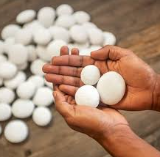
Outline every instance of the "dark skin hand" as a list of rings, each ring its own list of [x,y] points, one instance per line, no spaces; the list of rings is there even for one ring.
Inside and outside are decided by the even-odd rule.
[[[78,88],[83,85],[82,81],[80,79],[80,74],[83,68],[88,65],[96,65],[100,69],[101,75],[109,71],[115,71],[122,75],[126,83],[126,92],[124,97],[119,103],[112,106],[117,109],[130,110],[148,110],[150,109],[155,110],[159,110],[159,106],[157,106],[157,100],[154,95],[155,91],[155,87],[159,76],[144,62],[139,58],[135,54],[129,50],[114,46],[106,46],[98,50],[91,53],[91,57],[87,56],[78,56],[79,53],[77,49],[72,49],[72,55],[68,55],[70,50],[65,46],[61,48],[61,56],[53,57],[52,64],[46,64],[43,68],[43,72],[47,73],[45,77],[47,81],[60,85],[59,87],[61,91],[69,95],[74,96]]]

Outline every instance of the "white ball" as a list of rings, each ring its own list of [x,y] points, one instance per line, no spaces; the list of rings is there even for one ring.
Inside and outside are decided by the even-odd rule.
[[[28,128],[28,127],[25,122],[24,122],[20,120],[13,120],[9,122],[6,126],[4,131],[4,135],[7,140],[12,143],[18,143],[22,142],[27,138],[29,133]]]
[[[0,135],[1,135],[3,131],[2,130],[2,126],[0,124]]]
[[[75,42],[79,43],[83,43],[87,42],[88,38],[88,36],[87,32],[84,27],[83,27],[79,25],[75,25],[71,27],[70,32],[71,37]]]
[[[4,40],[10,37],[15,37],[15,35],[19,30],[20,28],[21,27],[15,24],[11,24],[6,26],[5,26],[2,31],[1,34],[2,39],[4,39]]]
[[[92,28],[97,28],[97,27],[94,23],[90,22],[86,22],[81,25],[87,30],[91,29]]]
[[[46,50],[48,56],[49,54],[50,58],[50,59],[54,56],[59,56],[60,55],[60,51],[61,47],[67,45],[65,44],[67,43],[62,40],[55,40],[51,42],[47,47],[47,52]]]
[[[48,61],[47,62],[51,60],[50,54],[49,56],[46,50],[46,46],[44,46],[38,45],[36,48],[36,53],[38,57],[44,61]]]
[[[0,78],[0,86],[4,85],[3,84],[3,80],[4,79]]]
[[[98,68],[96,66],[92,65],[87,65],[89,66],[84,67],[81,73],[81,79],[84,84],[89,85],[95,85],[98,81],[100,77],[100,72]]]
[[[19,71],[14,78],[10,79],[4,80],[4,84],[7,88],[14,89],[15,89],[22,83],[26,80],[26,74],[24,72],[20,71]]]
[[[51,38],[51,34],[50,34],[49,30],[42,28],[44,29],[39,29],[34,32],[33,36],[35,43],[42,45],[46,45],[50,42]]]
[[[65,41],[67,44],[70,40],[70,34],[68,30],[62,27],[56,26],[51,26],[49,29],[50,32],[54,40],[60,39],[61,40]]]
[[[53,83],[51,83],[45,80],[44,82],[46,86],[52,89],[53,89]]]
[[[103,45],[104,39],[103,33],[100,29],[96,28],[92,28],[88,30],[88,33],[91,44],[96,45]]]
[[[44,78],[41,76],[37,75],[33,75],[29,77],[28,81],[30,81],[35,84],[35,85],[37,89],[43,86],[44,86]]]
[[[20,118],[27,118],[31,116],[33,112],[34,108],[34,106],[33,102],[29,100],[18,99],[13,103],[12,108],[12,112],[15,117]]]
[[[10,79],[12,78],[16,75],[17,71],[17,67],[12,63],[7,61],[3,61],[5,62],[0,63],[0,77],[6,79]]]
[[[0,55],[4,53],[4,43],[1,39],[0,42]]]
[[[0,63],[7,61],[7,57],[5,55],[1,54],[0,55]]]
[[[50,88],[46,87],[42,87],[38,89],[33,99],[34,104],[38,106],[48,106],[52,104],[54,100],[52,93],[52,90]]]
[[[31,43],[32,41],[32,33],[27,29],[21,29],[16,33],[15,38],[15,42],[18,43],[22,44],[23,45],[27,45]]]
[[[9,105],[5,103],[0,103],[0,121],[4,121],[8,120],[11,116],[12,114],[10,105]]]
[[[68,29],[68,28],[72,27],[75,23],[75,20],[73,16],[71,15],[62,15],[58,17],[55,24],[58,26],[60,26]]]
[[[52,119],[52,115],[50,110],[48,108],[44,107],[39,107],[35,109],[33,115],[33,121],[39,126],[46,126],[50,123]]]
[[[87,48],[80,50],[80,53],[78,54],[85,56],[91,56],[91,53],[89,48]]]
[[[1,87],[3,88],[0,88],[0,102],[9,104],[12,103],[15,98],[15,93],[10,89],[5,87]]]
[[[5,38],[4,45],[4,53],[8,55],[9,51],[11,48],[15,43],[15,38],[11,37],[10,37],[6,39]]]
[[[53,8],[49,7],[44,7],[40,9],[37,16],[38,20],[43,26],[48,28],[48,27],[52,25],[54,21],[56,15],[55,14],[55,10]]]
[[[73,14],[74,19],[75,17],[76,23],[81,24],[85,23],[86,22],[90,21],[90,17],[91,18],[89,14],[83,11],[78,11]]]
[[[32,62],[33,61],[37,58],[36,49],[34,45],[29,45],[27,46],[28,56],[28,61]]]
[[[9,60],[15,64],[19,64],[17,65],[22,64],[26,62],[27,62],[28,58],[28,52],[26,47],[21,44],[16,44],[12,46],[9,50]]]
[[[106,45],[115,45],[116,43],[116,38],[113,33],[109,32],[103,32],[104,37],[104,41],[103,45],[105,46]]]
[[[99,99],[100,101],[99,94],[96,88],[90,85],[85,85],[81,87],[77,90],[77,91],[75,95],[75,100],[77,105],[81,105],[93,107],[97,107],[99,104]]]
[[[99,46],[100,45],[91,45],[89,49],[90,49],[90,52],[98,50],[103,47]]]
[[[24,99],[29,99],[33,97],[35,93],[36,89],[36,85],[30,81],[26,81],[28,82],[24,82],[19,85],[16,92],[17,92],[18,97]]]
[[[32,21],[35,17],[36,16],[36,12],[33,10],[25,10],[21,12],[17,15],[16,20],[16,22],[22,24]]]
[[[73,9],[70,5],[66,4],[61,4],[61,5],[57,7],[56,12],[58,16],[65,15],[69,15],[73,13]]]
[[[43,76],[44,74],[42,70],[43,65],[47,63],[45,62],[40,59],[35,59],[37,60],[33,61],[30,67],[30,71],[31,69],[32,74],[39,75]]]
[[[18,70],[26,70],[28,66],[28,62],[24,62],[26,63],[18,64],[17,65]]]
[[[100,79],[97,84],[97,89],[100,95],[101,101],[106,104],[109,105],[114,105],[118,103],[123,97],[125,93],[125,82],[123,78],[119,73],[112,71],[105,73]]]

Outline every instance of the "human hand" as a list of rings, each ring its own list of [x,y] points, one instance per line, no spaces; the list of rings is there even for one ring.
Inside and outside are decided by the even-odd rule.
[[[132,52],[126,49],[121,48],[114,46],[106,46],[98,50],[91,53],[91,57],[87,56],[78,56],[78,50],[74,49],[74,51],[72,51],[72,55],[68,55],[69,53],[67,46],[61,49],[61,56],[57,57],[53,57],[52,64],[48,64],[43,67],[43,71],[48,74],[46,74],[46,80],[55,84],[60,84],[59,89],[69,95],[73,96],[78,88],[83,85],[82,81],[80,79],[80,74],[83,68],[88,65],[96,65],[100,69],[101,75],[109,71],[115,71],[122,75],[126,83],[126,92],[124,97],[118,104],[111,106],[117,109],[132,110],[144,110],[151,109],[156,110],[156,104],[154,96],[154,88],[156,84],[157,78],[157,74],[144,62],[139,58]]]

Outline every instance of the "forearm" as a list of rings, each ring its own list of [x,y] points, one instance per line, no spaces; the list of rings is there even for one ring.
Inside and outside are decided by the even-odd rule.
[[[134,134],[130,128],[126,129],[126,126],[125,129],[120,130],[122,131],[113,132],[113,134],[110,134],[110,137],[107,137],[99,141],[98,141],[112,156],[117,157],[144,157],[160,157],[160,153],[155,148],[151,146],[146,142],[140,138],[135,134]]]

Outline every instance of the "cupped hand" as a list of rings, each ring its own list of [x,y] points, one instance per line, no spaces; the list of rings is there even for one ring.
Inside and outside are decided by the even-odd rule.
[[[125,129],[127,130],[130,129],[128,125],[128,123],[125,119],[119,112],[114,109],[104,107],[94,108],[86,106],[77,106],[73,97],[66,95],[62,92],[59,90],[58,86],[55,86],[54,96],[55,100],[56,108],[61,115],[62,115],[69,126],[73,129],[82,133],[84,133],[100,142],[103,138],[108,138],[113,135],[118,133]]]
[[[70,56],[69,51],[66,46],[61,48],[61,56],[53,57],[52,64],[46,64],[43,68],[43,72],[47,73],[45,77],[47,81],[60,85],[59,87],[61,91],[69,95],[74,96],[78,88],[83,85],[83,84],[80,78],[80,75],[83,68],[88,65],[96,65],[100,69],[101,75],[109,71],[115,71],[122,75],[126,83],[126,91],[125,95],[121,101],[117,104],[113,105],[112,107],[117,109],[132,110],[140,110],[155,109],[153,95],[154,89],[156,82],[157,74],[144,62],[133,53],[129,50],[114,46],[106,46],[98,50],[91,53],[91,57],[89,56],[82,56],[78,55],[79,53],[77,49],[73,49]]]

